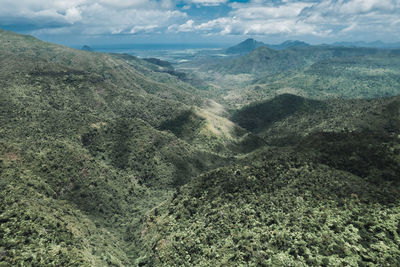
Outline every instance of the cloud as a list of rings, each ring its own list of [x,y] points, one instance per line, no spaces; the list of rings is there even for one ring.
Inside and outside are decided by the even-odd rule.
[[[303,9],[312,5],[311,3],[295,2],[293,3],[287,3],[283,5],[273,6],[275,5],[268,6],[256,4],[257,5],[241,4],[231,4],[234,10],[231,14],[242,19],[247,20],[260,20],[282,18],[294,18],[298,16]]]
[[[319,25],[319,29],[331,29],[334,35],[351,36],[351,34],[367,34],[374,35],[380,32],[396,34],[400,31],[399,27],[394,26],[391,22],[400,19],[400,0],[325,0],[304,9],[298,18],[300,19],[314,25]]]
[[[175,9],[175,6],[171,0],[64,0],[0,0],[1,7],[0,12],[0,25],[6,26],[25,25],[31,25],[28,29],[34,31],[31,33],[50,34],[56,34],[77,33],[93,35],[100,34],[135,34],[156,31],[164,28],[171,24],[183,21],[187,17],[185,13]]]
[[[187,1],[189,4],[193,4],[205,6],[216,6],[227,3],[227,0],[189,0]]]
[[[354,1],[349,1],[344,3],[340,8],[341,13],[344,14],[351,14],[366,13],[376,11],[389,11],[389,12],[395,9],[396,7],[396,1],[388,0],[352,0]]]
[[[177,26],[177,27],[176,31],[179,32],[188,32],[193,30],[193,26],[194,22],[193,20],[188,20],[187,22],[181,25]]]
[[[207,33],[212,32],[216,32],[225,35],[229,34],[238,35],[259,35],[282,34],[305,34],[309,33],[316,34],[323,34],[324,32],[318,32],[318,28],[314,25],[298,19],[298,17],[306,7],[311,7],[314,3],[304,2],[295,2],[281,3],[280,5],[269,3],[269,4],[260,1],[248,3],[235,3],[231,4],[232,10],[227,17],[218,18],[197,24],[191,22],[190,29],[193,31],[198,31]],[[181,25],[174,28],[178,33],[183,25]],[[185,28],[186,32],[189,29]]]
[[[100,0],[96,2],[103,6],[115,9],[120,9],[133,8],[144,7],[149,2],[146,0]]]
[[[130,31],[131,34],[135,34],[145,32],[150,32],[155,29],[158,28],[158,25],[149,25],[145,26],[134,26]]]
[[[56,22],[63,24],[73,23],[80,19],[81,19],[79,5],[84,1],[80,0],[62,1],[61,0],[47,1],[21,0],[17,1],[11,0],[1,0],[0,3],[2,7],[0,10],[0,20],[2,24],[7,23],[18,22],[18,19],[27,20],[31,20],[39,25],[46,24],[46,21]]]
[[[304,36],[315,36],[321,38],[337,37],[372,36],[397,36],[400,31],[400,0],[250,0],[250,2],[229,2],[225,0],[51,0],[0,0],[0,25],[29,30],[31,33],[99,35],[106,34],[137,34],[154,32],[232,35],[280,35],[289,37]]]
[[[179,32],[182,26],[187,31],[191,30],[206,33],[213,33],[239,35],[268,35],[307,36],[311,35],[319,37],[342,36],[351,36],[353,34],[364,34],[380,32],[387,34],[398,34],[400,31],[399,25],[400,17],[400,0],[308,0],[299,1],[291,0],[272,1],[260,0],[254,0],[247,3],[234,3],[230,4],[231,10],[227,16],[196,23],[191,22],[190,28],[183,25],[177,26],[174,29]]]

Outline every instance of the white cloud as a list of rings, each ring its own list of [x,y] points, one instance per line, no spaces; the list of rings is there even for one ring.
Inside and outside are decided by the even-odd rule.
[[[227,0],[189,0],[187,1],[189,4],[193,4],[205,6],[216,6],[227,3]]]
[[[70,7],[72,8],[68,8],[65,13],[65,18],[69,23],[73,23],[81,20],[82,19],[81,12],[78,8],[74,7]]]
[[[79,12],[78,6],[84,2],[84,0],[77,0],[65,1],[61,0],[47,1],[23,0],[1,0],[0,3],[1,7],[0,12],[0,18],[19,18],[19,17],[32,19],[39,18],[51,18],[61,21],[59,22],[74,21],[79,17],[80,10]]]
[[[136,34],[154,32],[192,32],[205,34],[240,35],[281,35],[300,36],[309,35],[326,37],[330,35],[338,36],[353,36],[357,34],[372,35],[384,34],[395,37],[400,31],[400,0],[283,0],[279,1],[263,0],[252,0],[247,3],[230,3],[226,0],[184,0],[179,2],[184,7],[176,8],[177,0],[5,0],[0,0],[0,25],[33,25],[36,32],[53,34],[78,33],[87,35],[100,34]],[[227,15],[210,17],[212,15],[197,13],[195,17],[188,17],[186,12],[194,6],[211,6],[226,5],[232,9]]]
[[[193,20],[188,20],[187,22],[183,24],[178,26],[177,28],[177,32],[185,32],[192,31],[194,22]]]
[[[143,32],[150,32],[158,27],[158,25],[148,25],[146,26],[134,26],[130,31],[131,34],[135,34]]]
[[[57,32],[64,33],[71,32],[86,34],[136,34],[142,32],[149,32],[164,28],[171,24],[180,22],[186,18],[186,13],[174,9],[175,7],[171,0],[70,0],[0,0],[0,25],[9,25],[30,24],[36,26],[36,32],[53,34]],[[59,28],[59,31],[55,31],[54,28]]]
[[[144,7],[149,2],[146,0],[100,0],[96,2],[100,4],[100,5],[112,8],[129,8],[136,7],[134,8],[140,7]]]
[[[190,28],[185,28],[187,32],[189,30],[207,33],[212,32],[222,34],[247,35],[274,35],[278,34],[282,35],[299,36],[310,35],[322,37],[328,37],[331,35],[346,35],[350,36],[355,33],[363,33],[365,34],[379,32],[397,34],[400,32],[399,24],[400,18],[400,0],[305,0],[301,1],[289,0],[277,2],[273,2],[265,0],[254,0],[248,3],[234,3],[230,4],[232,10],[227,17],[222,17],[199,23],[191,23]],[[174,27],[175,31],[180,27]]]
[[[340,8],[341,13],[346,14],[352,14],[365,13],[375,11],[390,11],[394,10],[396,5],[396,1],[388,0],[353,0],[351,1],[345,2]]]
[[[318,25],[320,29],[331,29],[335,35],[351,36],[353,34],[360,34],[362,33],[372,35],[383,33],[387,34],[391,32],[393,34],[400,32],[400,28],[393,25],[391,22],[400,19],[400,0],[348,0],[344,1],[330,0],[325,0],[315,4],[309,8],[305,8],[299,17],[306,22]]]
[[[278,6],[253,5],[241,4],[233,4],[232,6],[235,10],[231,14],[240,18],[248,20],[270,19],[279,18],[292,18],[298,16],[303,9],[312,5],[311,3],[293,2],[295,3],[288,3],[284,5]]]

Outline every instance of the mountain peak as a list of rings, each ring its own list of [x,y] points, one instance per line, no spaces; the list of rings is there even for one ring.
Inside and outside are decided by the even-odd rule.
[[[253,43],[257,43],[257,41],[256,40],[252,38],[249,38],[244,41],[240,43],[243,44],[245,43],[248,44]]]
[[[244,54],[250,52],[259,47],[266,45],[262,42],[259,42],[252,38],[249,38],[244,41],[238,44],[227,49],[226,52],[229,54]]]
[[[82,50],[92,52],[94,51],[90,46],[86,45],[85,45],[80,49]]]

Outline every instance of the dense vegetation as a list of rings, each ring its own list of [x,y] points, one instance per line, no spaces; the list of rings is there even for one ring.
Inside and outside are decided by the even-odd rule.
[[[258,134],[267,146],[250,153],[237,163],[204,174],[191,181],[175,193],[171,200],[152,211],[147,218],[147,225],[143,226],[148,251],[151,256],[144,261],[150,265],[163,265],[180,266],[186,264],[198,266],[228,265],[279,266],[395,265],[400,261],[399,241],[400,151],[400,103],[398,98],[390,99],[347,101],[323,101],[307,100],[291,95],[283,95],[271,101],[245,108],[236,115],[239,123]]]
[[[257,41],[251,38],[249,38],[244,41],[234,46],[228,48],[226,51],[227,54],[245,54],[251,52],[257,48],[260,47],[266,47],[277,50],[283,50],[288,48],[299,47],[306,47],[310,45],[304,42],[295,40],[296,41],[290,40],[286,41],[280,44],[272,45]]]
[[[399,78],[400,72],[400,53],[398,49],[384,49],[326,46],[296,46],[281,50],[277,50],[262,46],[240,57],[230,57],[218,60],[184,63],[183,67],[188,68],[198,66],[197,75],[201,77],[216,89],[212,96],[225,105],[231,108],[236,109],[260,100],[271,99],[280,94],[289,93],[315,99],[346,98],[373,98],[395,96],[399,94],[400,82]]]
[[[143,230],[148,243],[149,265],[172,266],[192,265],[196,266],[235,265],[266,266],[328,266],[347,265],[351,266],[364,265],[395,265],[400,261],[399,240],[399,211],[398,200],[399,194],[398,183],[382,181],[375,183],[358,176],[307,160],[306,156],[290,151],[273,149],[261,152],[251,161],[246,164],[229,166],[198,177],[174,195],[171,201],[154,210],[149,216]],[[398,162],[396,168],[398,174],[399,168]]]
[[[190,110],[192,105],[201,105],[201,98],[187,92],[195,89],[188,85],[178,82],[171,75],[153,72],[144,63],[137,69],[129,62],[108,55],[75,50],[42,42],[34,38],[0,31],[1,115],[1,228],[1,262],[13,265],[35,265],[52,264],[57,265],[80,264],[93,265],[118,264],[129,265],[136,257],[137,245],[132,241],[139,230],[138,223],[145,212],[164,199],[175,186],[183,183],[201,172],[224,163],[226,159],[216,154],[193,147],[170,132],[158,130],[165,121],[171,120]],[[172,79],[169,83],[157,80]]]
[[[398,94],[399,69],[398,50],[311,47],[300,44],[280,52],[263,47],[241,58],[233,58],[203,67],[213,71],[213,77],[231,77],[233,87],[219,88],[202,73],[183,73],[167,62],[152,58],[144,60],[129,55],[107,54],[72,49],[44,42],[34,38],[0,30],[0,212],[0,266],[7,266],[264,266],[353,266],[396,265],[400,260],[400,209],[400,98],[391,96]],[[357,99],[323,99],[334,96]],[[244,83],[234,77],[249,77]]]

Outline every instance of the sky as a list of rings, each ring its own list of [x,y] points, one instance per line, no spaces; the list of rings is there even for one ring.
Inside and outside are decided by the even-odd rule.
[[[100,0],[0,0],[0,28],[26,34],[30,34],[45,40],[66,45],[97,44],[152,43],[208,43],[233,44],[250,37],[268,43],[277,43],[287,40],[302,40],[313,44],[340,41],[369,41],[400,42],[400,0],[249,0]]]

